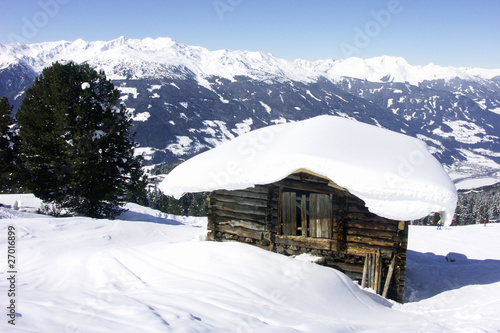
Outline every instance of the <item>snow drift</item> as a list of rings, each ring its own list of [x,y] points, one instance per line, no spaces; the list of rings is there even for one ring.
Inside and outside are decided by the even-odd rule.
[[[434,212],[444,212],[443,218],[447,226],[451,223],[457,200],[456,188],[451,180],[440,164],[429,152],[425,143],[417,139],[384,129],[334,116],[320,116],[308,120],[271,126],[247,133],[204,153],[198,155],[181,164],[170,173],[160,185],[160,190],[179,199],[184,193],[210,191],[220,189],[235,190],[276,182],[299,170],[305,170],[324,176],[363,200],[371,212],[386,218],[401,220],[411,220],[423,217]]]
[[[17,306],[16,326],[9,324],[5,315],[8,299],[7,256],[0,271],[0,291],[5,312],[0,324],[0,332],[218,332],[295,332],[299,333],[336,332],[498,332],[500,327],[500,269],[499,224],[443,228],[410,226],[407,279],[408,303],[398,304],[362,289],[343,274],[333,269],[297,260],[241,243],[201,242],[206,233],[207,218],[175,216],[132,204],[125,206],[129,211],[114,220],[99,220],[82,217],[56,218],[30,213],[39,207],[40,201],[30,195],[0,195],[0,204],[18,209],[0,208],[0,248],[7,249],[7,230],[10,225],[16,229]],[[468,260],[462,263],[446,262],[445,255],[451,251],[462,253]]]

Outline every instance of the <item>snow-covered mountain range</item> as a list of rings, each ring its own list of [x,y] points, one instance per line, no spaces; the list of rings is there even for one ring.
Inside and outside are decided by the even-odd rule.
[[[427,80],[448,79],[457,78],[469,80],[489,79],[500,75],[500,69],[465,68],[443,67],[431,64],[424,66],[413,66],[401,57],[384,56],[368,59],[354,57],[343,60],[322,60],[314,61],[300,60],[288,61],[264,52],[234,51],[224,50],[210,51],[202,47],[183,45],[169,38],[128,39],[123,37],[110,41],[102,41],[88,42],[81,39],[71,42],[66,41],[50,42],[26,45],[20,44],[0,45],[0,68],[16,63],[23,63],[29,66],[36,72],[40,72],[45,67],[55,61],[72,60],[79,63],[89,62],[105,71],[109,78],[117,80],[127,78],[146,79],[161,79],[183,68],[200,80],[212,76],[217,76],[231,80],[238,76],[246,76],[256,80],[275,80],[309,82],[315,81],[322,76],[334,81],[346,76],[374,82],[407,82],[415,85]]]
[[[121,37],[111,41],[88,42],[83,40],[52,42],[25,45],[19,44],[0,45],[0,96],[7,96],[16,107],[20,104],[25,90],[44,67],[55,61],[73,60],[78,63],[87,62],[98,69],[102,69],[122,92],[122,100],[134,117],[137,141],[151,163],[183,158],[253,129],[279,122],[300,120],[323,114],[332,114],[351,118],[417,137],[425,141],[457,182],[465,179],[481,177],[492,181],[500,179],[500,69],[458,68],[432,65],[412,66],[404,58],[384,56],[370,59],[351,58],[343,60],[288,61],[263,52],[235,51],[224,50],[210,51],[202,47],[183,45],[169,38],[147,39],[140,40]]]

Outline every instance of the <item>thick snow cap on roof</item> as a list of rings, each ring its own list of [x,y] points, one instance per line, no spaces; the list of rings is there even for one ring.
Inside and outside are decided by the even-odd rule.
[[[271,126],[252,131],[210,150],[193,157],[172,170],[160,185],[160,190],[177,198],[188,192],[200,192],[220,189],[235,190],[276,182],[299,170],[306,170],[324,176],[363,200],[370,211],[385,218],[400,220],[411,220],[424,217],[434,212],[442,212],[443,222],[447,225],[451,224],[457,201],[457,194],[455,186],[441,165],[429,152],[425,143],[415,138],[370,125],[334,116],[319,116],[308,120]]]

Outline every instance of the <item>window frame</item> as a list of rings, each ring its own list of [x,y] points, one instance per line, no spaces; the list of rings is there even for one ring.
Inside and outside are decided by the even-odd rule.
[[[279,201],[280,217],[278,230],[278,234],[285,236],[301,236],[306,238],[333,239],[334,233],[334,215],[333,204],[334,206],[333,194],[302,190],[293,188],[284,187],[280,189]]]

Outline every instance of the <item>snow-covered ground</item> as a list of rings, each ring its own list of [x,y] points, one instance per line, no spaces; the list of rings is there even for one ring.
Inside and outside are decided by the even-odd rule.
[[[0,260],[0,298],[3,311],[0,322],[0,332],[319,332],[500,332],[500,225],[453,227],[437,230],[432,227],[410,227],[407,281],[407,303],[402,305],[383,299],[367,290],[363,290],[340,272],[240,243],[205,242],[206,218],[172,216],[132,204],[127,205],[129,211],[115,220],[98,220],[81,217],[55,218],[34,214],[40,202],[27,195],[8,196],[2,195],[0,200],[6,207],[0,207],[0,248],[3,253]],[[7,266],[7,237],[9,226],[16,231],[16,326],[8,324],[10,277]],[[453,261],[445,261],[449,252]],[[19,210],[11,209],[16,201]]]

